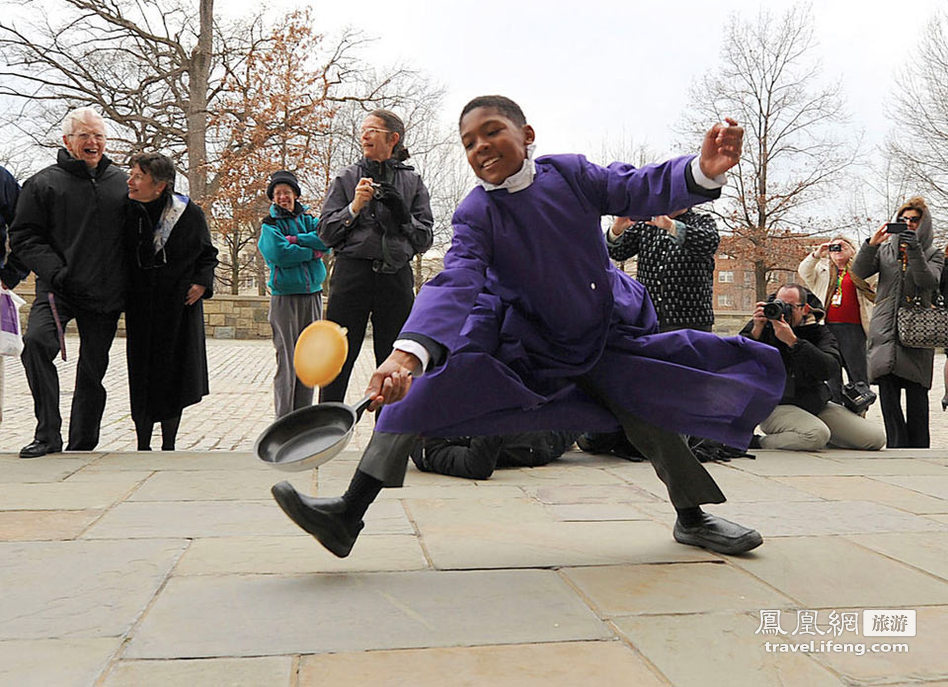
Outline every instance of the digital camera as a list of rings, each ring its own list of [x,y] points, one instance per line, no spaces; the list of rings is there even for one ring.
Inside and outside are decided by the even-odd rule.
[[[763,313],[766,318],[772,320],[778,320],[782,317],[787,323],[791,323],[793,308],[792,304],[786,303],[779,299],[776,299],[763,305]]]
[[[828,246],[828,251],[831,252],[842,252],[842,245],[840,244],[832,244]]]
[[[900,234],[909,229],[907,223],[901,222],[896,222],[894,223],[886,223],[886,229],[887,233],[892,234]]]

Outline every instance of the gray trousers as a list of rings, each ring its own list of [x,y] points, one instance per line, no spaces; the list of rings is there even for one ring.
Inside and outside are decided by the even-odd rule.
[[[277,419],[297,409],[311,405],[314,393],[313,389],[306,386],[296,376],[293,361],[296,342],[301,332],[312,322],[320,319],[322,310],[321,292],[311,294],[271,295],[268,320],[271,325],[276,356],[276,373],[274,377],[274,401],[275,415]]]
[[[695,458],[682,436],[647,423],[626,411],[604,395],[585,379],[576,379],[577,384],[588,394],[607,408],[617,417],[630,441],[652,464],[659,478],[665,483],[672,504],[677,508],[688,508],[707,503],[720,503],[725,501],[725,497],[703,465]],[[383,482],[384,487],[398,487],[402,485],[409,455],[418,440],[418,435],[374,432],[363,454],[357,469]]]
[[[762,448],[807,451],[818,451],[830,445],[840,448],[860,450],[879,450],[886,444],[886,435],[881,427],[835,403],[829,402],[820,413],[815,415],[801,408],[791,405],[778,405],[766,419],[760,423],[760,428],[766,435],[760,441]]]

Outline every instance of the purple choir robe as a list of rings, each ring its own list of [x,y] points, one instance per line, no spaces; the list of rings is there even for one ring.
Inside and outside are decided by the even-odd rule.
[[[577,388],[572,379],[582,375],[636,416],[667,430],[711,438],[733,446],[745,448],[756,425],[770,414],[781,398],[785,380],[784,366],[776,349],[742,337],[723,338],[693,329],[657,334],[657,317],[645,288],[611,264],[600,225],[602,214],[646,218],[706,202],[709,197],[688,191],[685,172],[691,156],[637,169],[617,162],[605,169],[573,154],[538,158],[533,184],[520,191],[474,189],[461,203],[453,216],[454,236],[441,273],[423,287],[401,332],[423,334],[446,348],[446,361],[415,381],[406,397],[379,414],[377,431],[444,436],[502,434],[540,430],[608,431],[620,428],[614,415]]]

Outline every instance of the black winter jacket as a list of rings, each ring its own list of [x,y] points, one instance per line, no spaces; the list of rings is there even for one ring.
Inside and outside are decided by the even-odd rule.
[[[26,181],[19,198],[13,223],[10,228],[11,247],[19,260],[38,276],[38,290],[51,291],[77,308],[103,313],[123,310],[126,289],[126,252],[123,238],[127,193],[127,176],[104,155],[93,175],[85,163],[70,156],[66,149],[60,149],[56,163],[42,170]]]
[[[781,355],[788,376],[780,405],[795,405],[813,414],[821,412],[832,395],[826,381],[840,374],[841,357],[836,339],[826,325],[815,323],[803,324],[793,329],[798,340],[792,349],[777,338],[770,322],[765,327],[758,341],[776,347]],[[749,337],[754,324],[752,319],[739,333]]]
[[[433,216],[431,211],[429,194],[420,177],[411,166],[391,159],[380,163],[363,158],[357,164],[344,168],[333,181],[322,207],[318,229],[319,237],[339,256],[379,261],[379,271],[393,274],[405,266],[413,256],[429,249],[433,242]],[[355,188],[362,177],[392,184],[403,200],[411,216],[411,222],[400,224],[396,222],[385,205],[373,198],[354,219],[347,208],[354,197]]]

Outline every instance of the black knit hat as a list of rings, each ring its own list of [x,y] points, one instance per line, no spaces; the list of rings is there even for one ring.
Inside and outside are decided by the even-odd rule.
[[[272,201],[273,197],[273,192],[276,185],[281,184],[286,184],[291,187],[298,198],[301,194],[301,190],[296,176],[291,172],[284,170],[275,171],[271,176],[266,192],[267,197]]]

